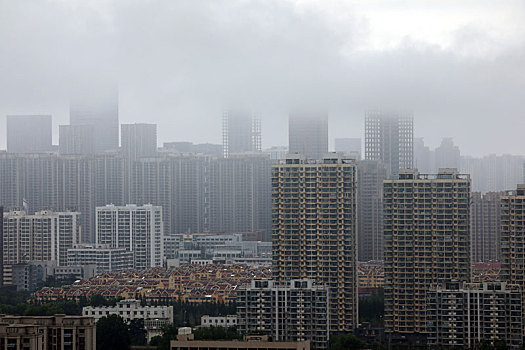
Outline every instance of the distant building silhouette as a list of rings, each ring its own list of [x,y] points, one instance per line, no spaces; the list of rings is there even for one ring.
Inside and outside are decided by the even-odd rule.
[[[401,169],[409,169],[414,167],[414,130],[413,115],[408,113],[396,113],[377,111],[367,111],[365,115],[365,160],[378,160],[385,164],[392,177],[396,178]]]
[[[347,154],[349,156],[353,157],[357,160],[361,160],[361,138],[337,138],[334,140],[335,146],[335,151],[339,153],[340,152]]]
[[[226,110],[223,114],[223,154],[226,159],[232,154],[250,152],[261,152],[261,123],[259,117],[248,112],[239,110]]]
[[[152,124],[137,123],[133,124],[121,124],[121,150],[126,157],[131,160],[135,160],[138,158],[155,156],[157,152],[157,124]]]
[[[324,114],[291,113],[289,117],[289,154],[300,154],[310,159],[321,159],[328,151],[328,116]]]
[[[117,150],[119,145],[119,127],[118,104],[118,88],[110,84],[100,84],[94,83],[93,86],[77,88],[74,93],[70,101],[70,125],[93,125],[94,129],[94,152],[101,152],[113,150]]]
[[[493,261],[499,261],[500,257],[500,251],[501,231],[500,210],[501,202],[500,200],[501,192],[488,192],[484,194],[475,191],[471,195],[471,235],[472,257],[473,263]]]
[[[43,153],[53,151],[52,142],[52,115],[7,115],[7,152],[12,153]]]
[[[59,125],[59,154],[64,155],[82,155],[93,154],[95,150],[95,144],[94,125]]]

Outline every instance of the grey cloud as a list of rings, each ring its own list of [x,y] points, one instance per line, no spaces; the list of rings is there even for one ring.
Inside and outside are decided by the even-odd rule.
[[[436,145],[441,136],[452,136],[465,153],[523,153],[525,142],[521,136],[524,124],[525,61],[523,43],[500,45],[484,29],[473,24],[457,31],[453,45],[446,49],[415,41],[408,37],[398,48],[381,51],[359,49],[369,36],[369,22],[358,13],[346,13],[336,16],[319,4],[307,6],[289,1],[114,1],[101,8],[49,1],[0,2],[0,115],[19,113],[52,113],[56,124],[68,122],[67,101],[70,85],[95,76],[115,75],[120,83],[120,117],[123,122],[158,122],[160,141],[185,140],[220,142],[220,111],[227,106],[250,106],[263,112],[263,145],[286,144],[288,110],[304,105],[329,110],[332,137],[361,137],[363,110],[372,107],[413,109],[416,116],[416,133]],[[500,50],[484,56],[482,50],[490,50],[495,46]],[[5,142],[4,133],[0,131],[0,149]]]

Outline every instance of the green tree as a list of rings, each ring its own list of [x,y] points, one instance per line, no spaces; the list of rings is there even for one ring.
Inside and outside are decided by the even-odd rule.
[[[169,350],[170,348],[170,340],[174,340],[177,338],[178,332],[178,327],[173,324],[169,324],[171,325],[167,325],[162,328],[162,336],[160,336],[154,337],[155,341],[152,340],[151,345],[153,345],[157,346],[157,350]]]
[[[97,349],[126,350],[130,348],[130,336],[128,331],[128,327],[120,316],[116,315],[110,315],[110,316],[101,318],[96,325],[96,331]]]
[[[144,327],[144,320],[142,319],[135,319],[130,321],[130,323],[128,327],[128,332],[130,336],[131,344],[134,345],[140,345],[138,346],[146,345],[146,331]]]
[[[335,350],[362,349],[367,348],[367,344],[351,334],[340,334],[331,340],[331,344],[330,349]]]

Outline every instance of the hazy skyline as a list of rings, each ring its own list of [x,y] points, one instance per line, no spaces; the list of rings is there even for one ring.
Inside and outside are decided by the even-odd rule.
[[[261,111],[263,148],[287,144],[288,112],[298,107],[325,108],[329,113],[329,133],[331,141],[337,137],[364,137],[364,111],[369,108],[401,108],[415,111],[415,137],[423,137],[432,148],[439,145],[441,137],[452,137],[463,153],[477,156],[490,153],[524,154],[525,101],[525,4],[520,1],[389,1],[256,1],[129,1],[14,1],[0,0],[0,150],[5,148],[5,116],[13,114],[53,114],[54,144],[58,143],[58,124],[69,124],[69,88],[91,77],[118,79],[120,93],[119,118],[121,123],[158,123],[158,141],[221,142],[221,115],[225,107],[248,107]]]

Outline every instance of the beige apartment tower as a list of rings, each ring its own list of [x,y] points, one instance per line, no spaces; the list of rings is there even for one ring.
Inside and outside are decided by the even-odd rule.
[[[520,285],[523,291],[525,284],[525,241],[524,237],[525,233],[525,184],[518,184],[516,191],[508,191],[501,196],[501,279],[508,283]],[[523,315],[525,315],[525,310],[523,310]]]
[[[384,180],[384,251],[385,273],[385,329],[387,333],[397,335],[424,335],[426,331],[426,295],[430,286],[455,280],[461,282],[470,282],[470,246],[469,242],[470,188],[470,176],[460,174],[454,169],[440,169],[436,175],[419,174],[416,170],[405,170],[400,172],[398,180]]]
[[[354,161],[344,159],[334,153],[333,157],[314,161],[297,155],[289,157],[272,167],[273,233],[273,270],[275,279],[282,281],[306,278],[314,279],[319,284],[327,286],[329,290],[330,328],[331,332],[344,331],[352,331],[357,325],[356,226],[356,169]]]

